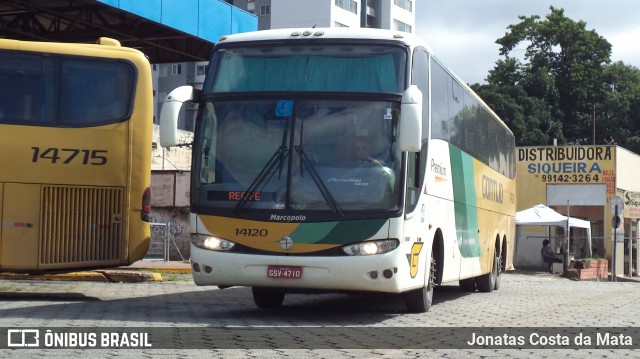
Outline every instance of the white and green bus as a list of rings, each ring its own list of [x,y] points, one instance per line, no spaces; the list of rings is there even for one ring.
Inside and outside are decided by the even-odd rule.
[[[194,135],[191,190],[192,272],[196,285],[250,286],[258,308],[280,307],[287,292],[347,291],[397,293],[403,295],[409,312],[426,312],[432,304],[434,286],[459,281],[462,290],[490,292],[500,286],[500,273],[512,263],[515,235],[515,137],[502,121],[462,82],[442,65],[419,39],[410,34],[376,29],[282,29],[239,34],[221,38],[214,48],[203,90],[181,87],[169,94],[161,112],[161,144],[166,147],[178,145],[175,125],[182,103],[191,100],[200,106]]]

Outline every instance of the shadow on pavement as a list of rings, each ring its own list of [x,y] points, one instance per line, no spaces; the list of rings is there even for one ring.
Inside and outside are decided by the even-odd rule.
[[[119,322],[164,322],[182,325],[204,324],[212,326],[229,325],[255,325],[263,321],[273,324],[273,319],[278,319],[282,325],[300,325],[306,323],[317,325],[363,325],[379,323],[396,316],[408,314],[402,296],[378,293],[354,294],[287,294],[282,307],[271,309],[260,309],[254,305],[250,287],[234,287],[221,290],[203,290],[193,291],[189,285],[177,284],[185,290],[181,292],[155,295],[146,295],[110,300],[104,297],[93,297],[75,289],[70,293],[55,292],[47,293],[23,290],[19,292],[0,293],[0,301],[21,301],[56,302],[50,304],[40,303],[36,306],[13,308],[3,305],[0,311],[0,326],[6,326],[14,322],[20,322],[22,318],[36,319],[38,318],[64,322],[78,318],[78,313],[82,313],[82,320]],[[461,292],[458,286],[435,287],[434,305],[458,299],[472,293]],[[110,283],[94,283],[104,287],[104,291],[117,291],[120,284]],[[128,286],[152,286],[173,284],[124,284]],[[196,323],[192,318],[198,318]]]

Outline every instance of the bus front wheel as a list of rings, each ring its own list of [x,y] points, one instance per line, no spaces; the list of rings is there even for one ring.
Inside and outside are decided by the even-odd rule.
[[[404,295],[405,304],[409,312],[416,313],[428,312],[432,304],[436,277],[436,261],[432,250],[428,276],[427,274],[428,280],[424,287],[407,292]]]
[[[276,289],[268,288],[256,287],[252,287],[252,292],[254,301],[257,307],[265,309],[281,307],[285,296],[284,292]]]

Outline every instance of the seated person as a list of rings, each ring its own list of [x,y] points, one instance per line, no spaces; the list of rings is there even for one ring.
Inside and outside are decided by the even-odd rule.
[[[357,160],[364,163],[367,163],[378,166],[384,166],[386,165],[383,160],[372,157],[369,145],[367,141],[363,139],[358,139],[356,142],[355,152]]]
[[[545,265],[545,269],[550,273],[552,273],[552,267],[553,263],[562,263],[562,260],[557,258],[553,250],[550,245],[550,241],[546,239],[543,242],[543,246],[541,250],[541,254],[543,258]]]

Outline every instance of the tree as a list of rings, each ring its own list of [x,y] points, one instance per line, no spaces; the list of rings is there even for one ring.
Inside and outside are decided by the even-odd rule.
[[[640,153],[640,70],[635,67],[626,65],[620,61],[605,67],[603,79],[606,90],[604,100],[592,109],[598,135],[607,141],[612,141],[636,153]]]
[[[479,89],[487,95],[500,94],[510,97],[517,105],[508,106],[508,100],[503,99],[497,104],[491,103],[500,109],[515,128],[514,132],[523,131],[519,144],[548,144],[551,138],[557,138],[560,143],[571,143],[582,144],[591,143],[591,134],[594,104],[601,104],[607,97],[604,68],[610,62],[611,44],[594,31],[587,31],[584,21],[576,22],[564,16],[564,10],[551,7],[551,12],[543,21],[539,16],[519,17],[520,23],[508,27],[509,31],[495,42],[501,45],[500,54],[506,58],[497,62],[487,79],[488,87]],[[537,129],[545,134],[526,137],[525,131],[529,131]],[[522,59],[517,58],[522,54],[518,50],[521,45],[526,43],[526,50]]]
[[[490,71],[489,84],[485,85],[473,84],[472,88],[479,96],[485,100],[496,113],[514,133],[518,145],[530,145],[551,144],[555,138],[564,143],[562,131],[562,123],[555,118],[552,113],[553,109],[542,99],[528,94],[522,86],[524,82],[521,71],[516,70],[521,65],[513,58],[505,60],[499,60],[494,70]]]

